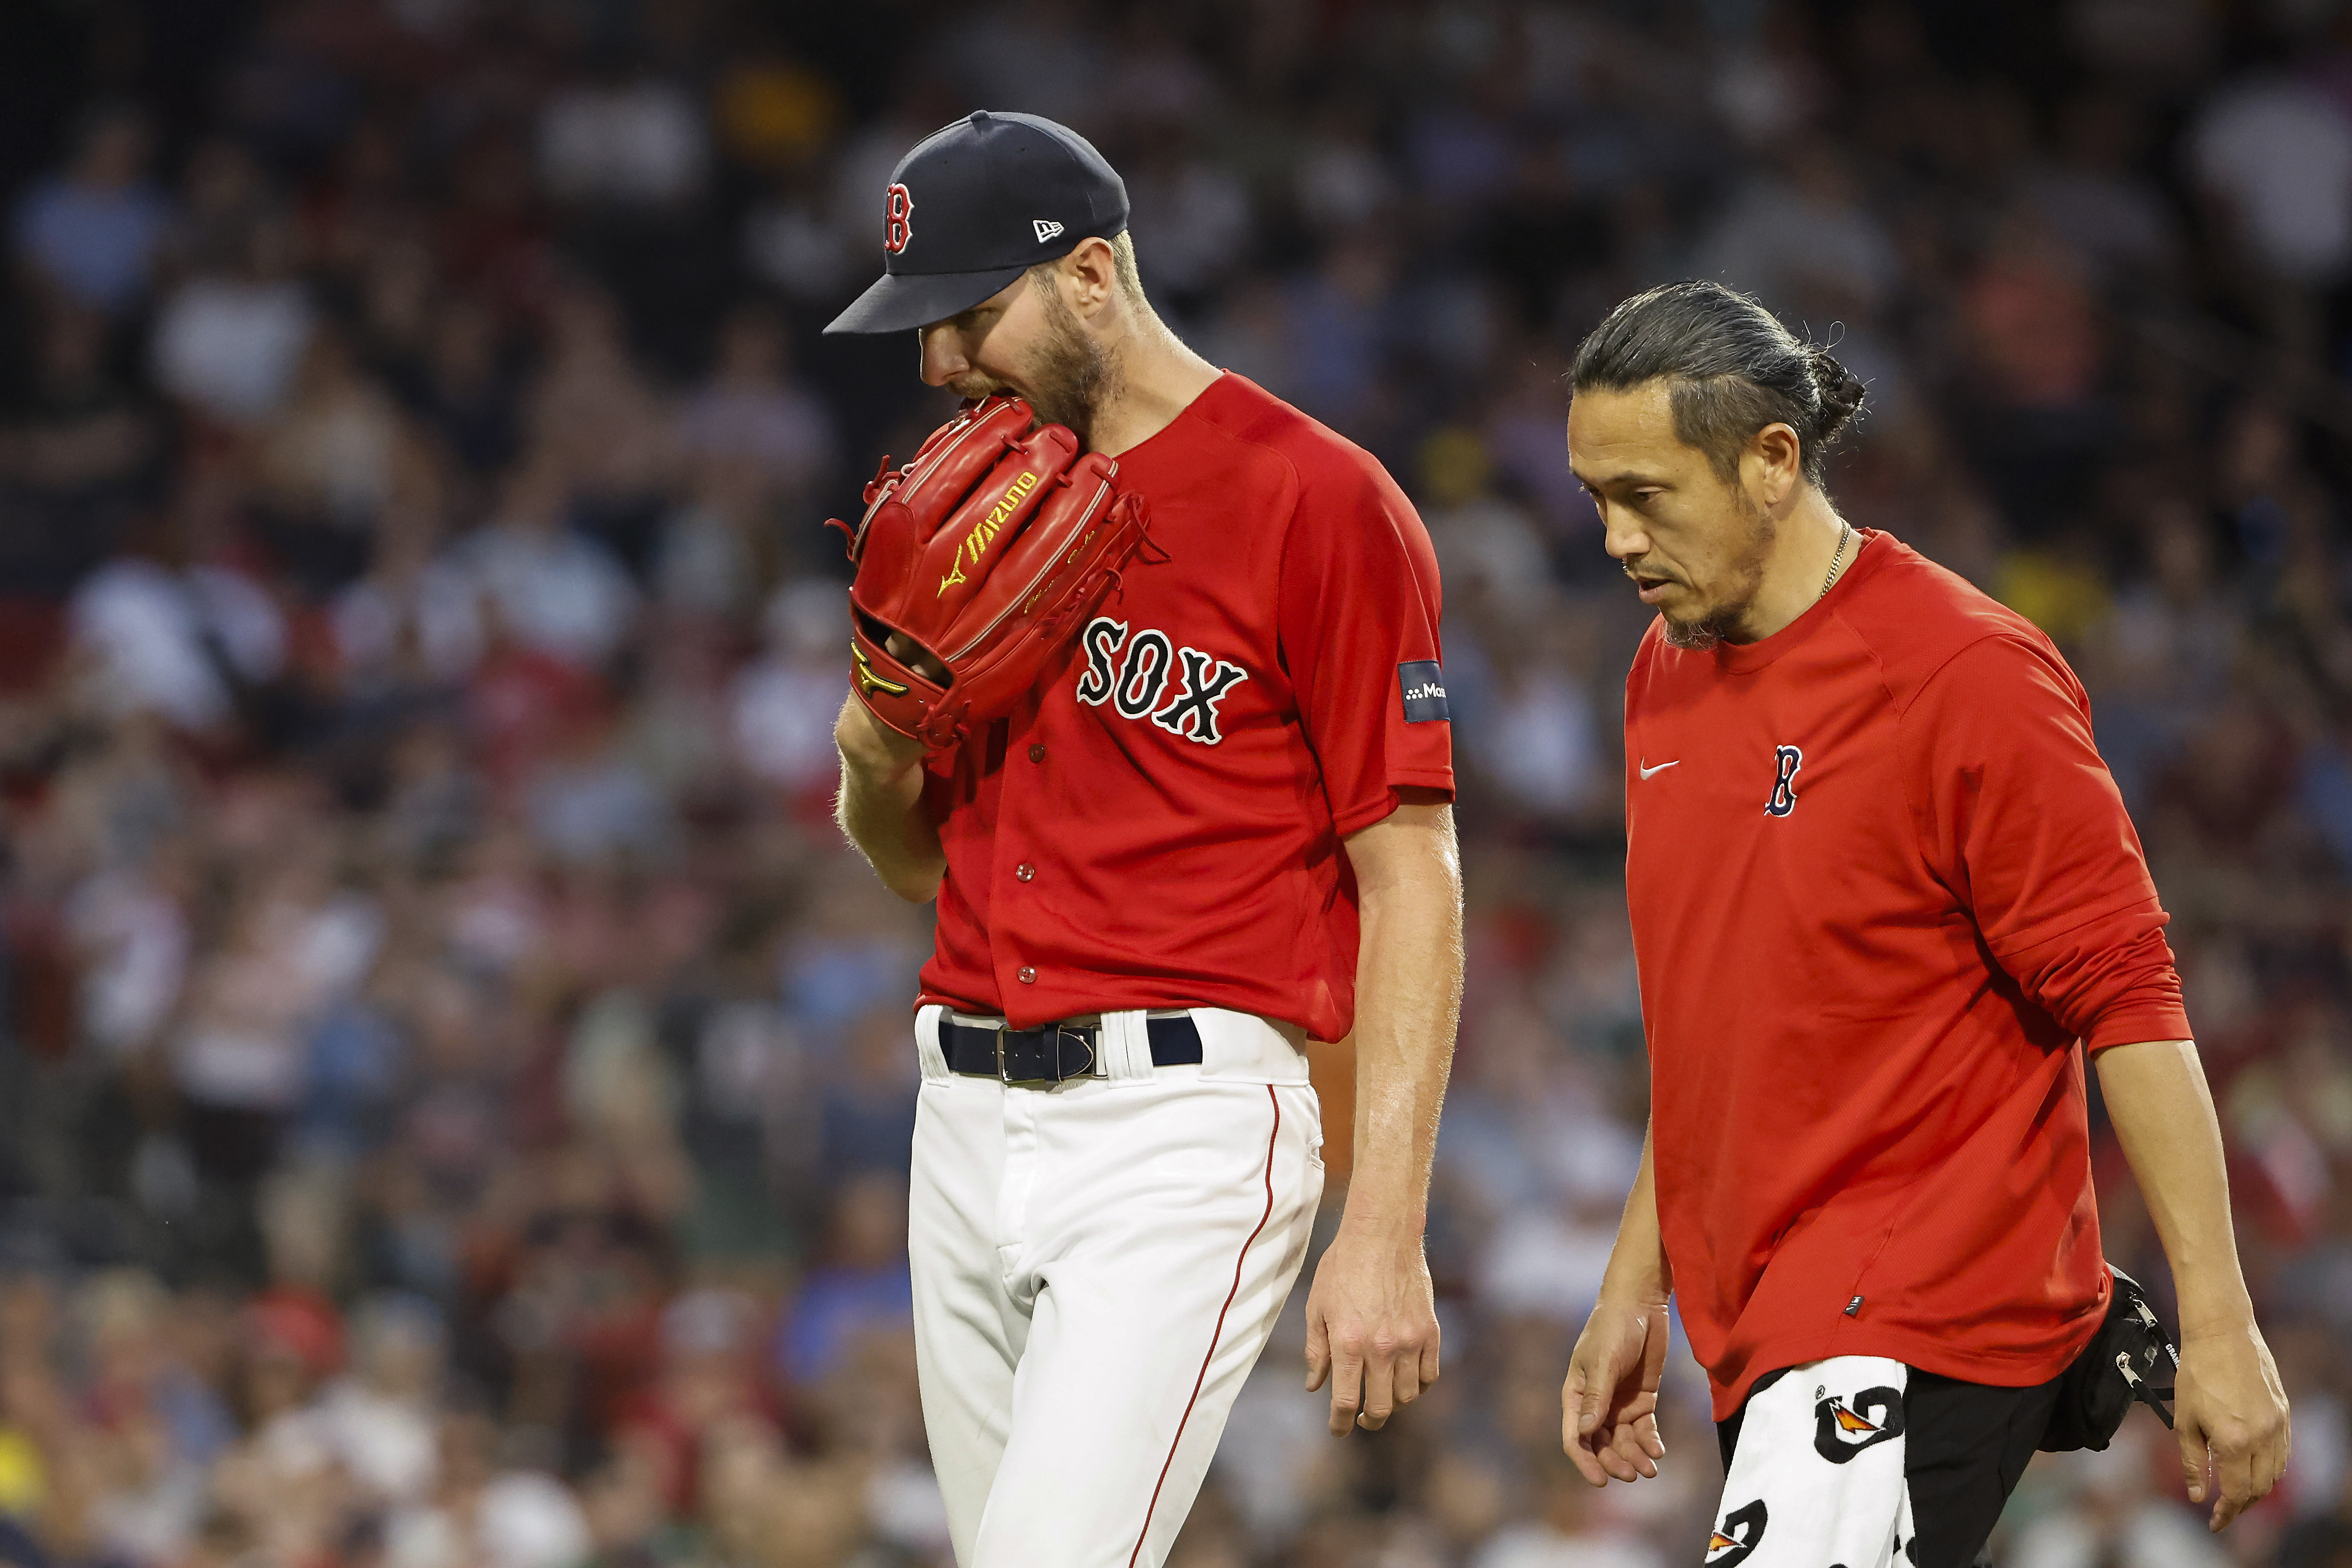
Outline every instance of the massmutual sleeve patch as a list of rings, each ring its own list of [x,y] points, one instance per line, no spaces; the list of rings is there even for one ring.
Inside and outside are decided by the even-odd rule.
[[[1433,659],[1401,662],[1399,671],[1404,720],[1408,723],[1447,721],[1450,717],[1440,663]]]

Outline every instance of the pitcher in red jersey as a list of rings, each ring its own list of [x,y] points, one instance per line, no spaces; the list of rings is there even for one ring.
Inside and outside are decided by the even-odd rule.
[[[1370,455],[1255,386],[1202,361],[1159,320],[1140,287],[1119,178],[1082,137],[1034,116],[981,111],[924,141],[894,172],[884,214],[887,274],[834,328],[915,336],[924,380],[971,398],[1009,392],[1115,463],[1120,486],[1149,502],[1150,544],[1084,627],[1068,669],[955,745],[928,752],[851,698],[840,718],[843,826],[895,892],[938,904],[936,949],[922,971],[915,1034],[923,1071],[911,1181],[910,1251],[922,1407],[957,1555],[964,1568],[1147,1568],[1164,1561],[1211,1459],[1228,1411],[1302,1265],[1323,1180],[1319,1113],[1300,1044],[1353,1039],[1358,1071],[1355,1168],[1343,1217],[1307,1297],[1309,1387],[1329,1379],[1333,1431],[1379,1427],[1438,1375],[1438,1327],[1421,1234],[1462,972],[1460,897],[1435,556],[1411,504]]]
[[[1862,403],[1863,384],[1750,299],[1711,283],[1679,283],[1628,299],[1581,345],[1572,374],[1569,460],[1601,513],[1607,547],[1658,615],[1629,673],[1625,710],[1628,886],[1654,1089],[1649,1134],[1601,1298],[1574,1351],[1563,1392],[1565,1447],[1593,1485],[1655,1474],[1664,1455],[1654,1419],[1672,1294],[1709,1381],[1728,1473],[1711,1561],[1961,1568],[1973,1560],[2058,1405],[2061,1379],[2104,1322],[2113,1286],[2099,1249],[2084,1101],[2086,1054],[2173,1267],[2184,1321],[2176,1418],[2184,1474],[2217,1531],[2276,1481],[2287,1452],[2286,1405],[2238,1269],[2219,1133],[2140,844],[2094,742],[2087,697],[2054,646],[2032,624],[1885,534],[1847,525],[1822,488],[1824,450]]]

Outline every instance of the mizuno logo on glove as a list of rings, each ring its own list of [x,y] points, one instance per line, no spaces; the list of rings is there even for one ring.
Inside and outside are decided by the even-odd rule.
[[[996,506],[969,532],[935,591],[935,597],[944,593],[947,587],[968,580],[961,569],[965,563],[977,566],[981,557],[1021,502],[1039,483],[1038,475],[1025,470],[1011,485]]]
[[[869,696],[877,691],[892,696],[903,696],[911,689],[906,685],[885,679],[875,673],[864,650],[852,643],[853,675],[861,695]]]

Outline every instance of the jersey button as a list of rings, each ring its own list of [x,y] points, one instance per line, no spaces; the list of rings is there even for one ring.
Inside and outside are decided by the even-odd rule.
[[[1045,747],[1040,743],[1033,743],[1028,747],[1027,753],[1029,759],[1034,763],[1043,762],[1045,753]]]
[[[1024,984],[1034,984],[1036,978],[1036,970],[1032,967],[1024,966],[1019,969],[1017,977],[1020,982]]]
[[[1017,866],[1015,873],[1017,880],[1024,883],[1031,882],[1035,873],[1034,865],[1024,862]]]

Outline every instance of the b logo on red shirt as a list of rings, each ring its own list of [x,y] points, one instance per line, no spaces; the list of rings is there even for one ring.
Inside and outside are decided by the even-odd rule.
[[[1219,704],[1249,674],[1243,667],[1189,647],[1177,647],[1164,632],[1148,627],[1130,636],[1128,623],[1098,616],[1087,625],[1080,639],[1087,665],[1076,691],[1079,702],[1098,706],[1108,703],[1123,718],[1144,720],[1197,743],[1213,746],[1222,742]]]
[[[1765,810],[1769,815],[1784,818],[1792,812],[1797,799],[1792,781],[1804,762],[1801,747],[1788,744],[1776,747],[1776,779]]]
[[[906,184],[895,183],[888,186],[887,196],[885,251],[892,255],[902,254],[911,237],[911,194]]]

